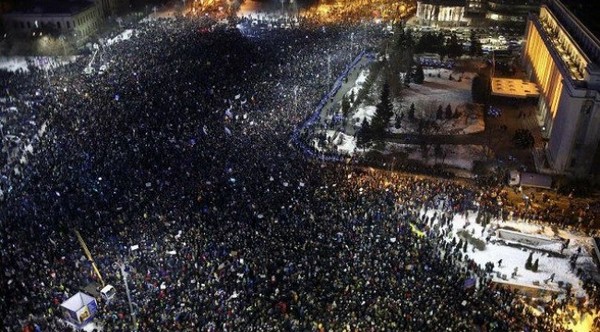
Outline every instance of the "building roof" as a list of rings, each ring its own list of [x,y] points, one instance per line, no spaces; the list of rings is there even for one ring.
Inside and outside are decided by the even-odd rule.
[[[93,5],[93,2],[84,0],[68,0],[64,1],[58,0],[36,0],[32,1],[22,1],[9,13],[32,14],[75,14],[84,10]]]
[[[520,98],[537,97],[540,93],[538,88],[536,84],[531,82],[524,81],[519,79],[501,78],[492,78],[492,95],[505,97]]]
[[[572,39],[589,58],[596,68],[600,63],[600,44],[599,23],[594,22],[594,13],[593,8],[600,7],[600,5],[587,3],[587,0],[545,0],[544,4],[548,7],[553,16],[567,33],[569,33]],[[592,12],[583,12],[584,9]],[[577,14],[571,8],[576,9]]]
[[[600,13],[600,2],[592,0],[560,0],[574,15],[576,17],[596,36],[600,36],[600,20],[598,20],[598,13]]]

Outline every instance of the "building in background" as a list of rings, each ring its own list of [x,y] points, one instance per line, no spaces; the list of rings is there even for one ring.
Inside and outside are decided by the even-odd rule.
[[[594,173],[598,174],[599,165],[600,117],[600,41],[560,0],[548,0],[541,8],[538,14],[531,14],[527,23],[526,42],[523,50],[522,59],[528,75],[538,84],[541,93],[537,111],[537,118],[542,128],[542,134],[547,140],[543,151],[537,154],[536,163],[538,169],[581,177]]]
[[[529,13],[538,11],[540,7],[540,0],[491,0],[487,1],[485,15],[486,18],[491,21],[512,22],[516,22],[525,23]]]
[[[91,2],[85,1],[70,1],[66,2],[58,1],[41,1],[28,4],[23,4],[9,12],[2,15],[2,18],[6,31],[15,37],[35,36],[40,34],[44,34],[56,37],[60,36],[71,37],[75,37],[82,40],[93,33],[99,28],[103,21],[101,12],[97,5]]]
[[[466,0],[465,7],[465,12],[468,14],[478,14],[480,15],[485,13],[487,2],[487,0]]]
[[[479,24],[484,23],[514,23],[518,22],[524,25],[530,12],[535,12],[539,11],[541,0],[419,0],[417,3],[416,19],[423,24],[450,22],[457,23],[465,22],[470,23],[472,18],[476,20],[473,23]]]
[[[76,45],[80,45],[100,29],[107,20],[125,12],[128,7],[128,0],[38,0],[20,2],[12,7],[11,10],[2,14],[2,21],[4,29],[13,39],[24,41],[33,39],[58,37],[67,39]],[[40,42],[39,39],[32,42]]]
[[[438,23],[452,23],[459,24],[468,22],[465,18],[465,0],[421,0],[417,2],[416,19],[422,24],[426,24],[430,25]]]

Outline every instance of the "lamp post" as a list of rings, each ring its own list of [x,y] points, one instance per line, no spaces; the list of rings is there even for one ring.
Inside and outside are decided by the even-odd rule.
[[[119,268],[120,266],[121,273],[125,287],[130,311],[130,314],[132,319],[133,331],[137,331],[137,327],[136,316],[131,299],[131,297],[129,287],[127,282],[127,278],[128,272],[125,271],[125,266],[126,260],[125,262],[119,263]]]
[[[350,36],[351,45],[350,46],[350,60],[352,60],[353,54],[354,36],[354,32],[352,32]]]
[[[66,45],[66,39],[64,35],[62,35],[58,38],[60,42],[61,43],[63,48],[63,52],[66,57],[67,53]]]
[[[299,88],[297,84],[294,88],[294,111],[296,114],[297,110],[297,104],[298,90]]]
[[[328,83],[330,83],[331,77],[331,55],[328,55],[327,58],[327,70],[328,74],[327,79]]]

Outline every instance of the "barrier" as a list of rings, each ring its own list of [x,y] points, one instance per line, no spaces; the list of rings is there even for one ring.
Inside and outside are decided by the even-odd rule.
[[[375,58],[374,55],[363,50],[362,52],[358,54],[352,62],[346,67],[342,73],[336,80],[331,90],[324,95],[313,113],[299,126],[294,129],[291,140],[294,144],[300,148],[306,156],[311,157],[318,155],[318,153],[311,147],[306,144],[301,140],[299,138],[300,133],[313,126],[319,117],[322,110],[328,102],[330,98],[334,97],[343,85],[343,81],[348,75],[351,69],[355,67],[362,58],[366,56],[371,61]],[[329,155],[321,154],[320,158],[329,161],[338,162],[342,160],[342,156],[338,155]]]
[[[539,235],[521,233],[505,229],[498,229],[498,237],[504,239],[514,241],[528,245],[538,246],[543,245],[562,244],[563,240],[554,239]]]

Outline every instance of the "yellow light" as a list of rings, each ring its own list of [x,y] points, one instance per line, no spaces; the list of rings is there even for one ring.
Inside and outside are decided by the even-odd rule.
[[[581,319],[582,313],[577,308],[573,306],[569,306],[569,310],[575,314],[573,320],[569,319],[567,324],[563,324],[563,327],[569,329],[574,332],[587,332],[592,331],[594,318],[598,316],[593,314],[586,313],[584,320]],[[558,318],[562,320],[562,317],[559,316]]]

